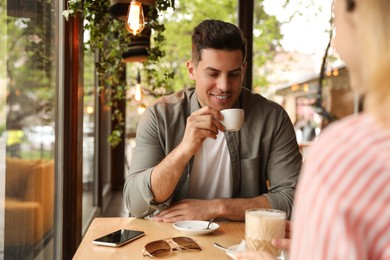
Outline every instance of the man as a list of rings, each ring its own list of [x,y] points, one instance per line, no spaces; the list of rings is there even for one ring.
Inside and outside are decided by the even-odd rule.
[[[153,219],[157,221],[172,222],[189,219],[206,220],[216,218],[222,218],[232,220],[245,220],[245,209],[258,207],[282,209],[290,216],[296,183],[302,162],[291,121],[281,106],[247,90],[242,88],[242,84],[246,67],[246,43],[240,30],[233,24],[215,20],[205,20],[194,29],[192,37],[192,60],[187,62],[187,66],[190,78],[195,81],[195,89],[188,89],[162,98],[146,110],[138,125],[135,152],[124,189],[124,195],[127,207],[133,216],[144,217],[154,213]],[[220,110],[229,108],[242,108],[245,112],[244,126],[237,132],[227,132],[219,120],[223,119]]]

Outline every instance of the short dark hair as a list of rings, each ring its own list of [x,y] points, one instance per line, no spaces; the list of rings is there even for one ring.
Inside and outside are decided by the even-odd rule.
[[[246,41],[241,30],[237,26],[233,24],[218,20],[208,19],[210,20],[205,20],[195,27],[192,34],[192,60],[196,67],[201,58],[202,50],[205,49],[230,50],[241,50],[243,57],[243,62],[245,62],[247,49],[246,45]]]

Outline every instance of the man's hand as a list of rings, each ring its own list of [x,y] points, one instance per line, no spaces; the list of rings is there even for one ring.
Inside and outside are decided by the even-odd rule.
[[[245,210],[251,208],[259,207],[264,208],[271,208],[267,198],[263,196],[258,196],[253,198],[248,198],[220,199],[206,200],[186,199],[173,204],[167,209],[160,212],[152,218],[155,220],[165,222],[173,222],[185,220],[208,220],[214,218],[223,218],[235,221],[245,221]]]
[[[208,220],[212,218],[215,214],[216,209],[213,200],[201,200],[187,199],[171,205],[168,209],[162,211],[153,217],[153,220],[163,222],[168,222],[173,223],[178,221],[189,220]]]
[[[191,152],[189,154],[194,154],[198,152],[203,142],[207,137],[215,139],[217,138],[218,131],[224,131],[224,125],[219,121],[223,118],[219,111],[214,108],[209,106],[206,106],[194,112],[187,118],[187,122],[185,131],[184,136],[180,145],[181,146]]]

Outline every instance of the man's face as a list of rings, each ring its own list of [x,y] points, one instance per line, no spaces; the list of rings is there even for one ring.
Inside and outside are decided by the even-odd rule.
[[[246,67],[246,64],[242,62],[242,52],[239,50],[230,51],[211,49],[205,49],[202,51],[201,60],[196,67],[190,60],[187,65],[191,80],[195,80],[196,86],[196,93],[201,106],[201,107],[210,106],[219,110],[231,108],[237,99],[241,91],[243,79]]]

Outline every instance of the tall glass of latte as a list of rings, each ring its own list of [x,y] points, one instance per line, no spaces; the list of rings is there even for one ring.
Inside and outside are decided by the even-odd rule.
[[[249,251],[256,251],[260,250],[267,251],[276,257],[280,257],[282,251],[272,246],[271,240],[275,238],[285,238],[286,213],[282,211],[273,209],[250,209],[246,210],[245,221],[245,233],[246,249]]]

